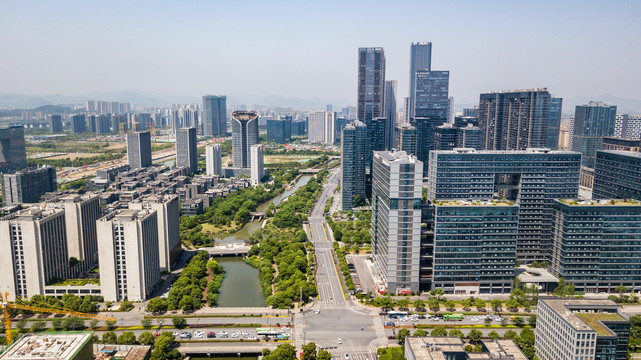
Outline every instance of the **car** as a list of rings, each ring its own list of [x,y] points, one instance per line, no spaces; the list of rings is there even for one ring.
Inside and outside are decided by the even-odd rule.
[[[171,333],[173,334],[171,335],[176,336],[174,337],[181,335],[177,332],[175,331]]]
[[[246,339],[251,340],[257,340],[257,337],[253,336],[250,336]]]
[[[338,338],[338,344],[342,344],[343,342],[341,338]]]
[[[346,352],[345,354],[345,360],[349,360],[350,358],[348,354]]]
[[[318,315],[320,313],[320,309],[317,309],[313,312]]]
[[[192,336],[193,335],[189,332],[184,332],[179,336],[182,338],[191,338]]]
[[[219,335],[223,336],[224,335],[228,335],[228,332],[227,332],[223,330],[224,331],[220,331],[219,334]]]
[[[195,333],[194,336],[194,338],[203,338],[204,336],[204,334],[202,333]]]
[[[207,338],[215,338],[216,336],[215,337],[215,332],[208,332],[207,334]]]
[[[235,338],[239,338],[239,334],[238,333],[234,333],[230,335],[232,336],[230,337]]]

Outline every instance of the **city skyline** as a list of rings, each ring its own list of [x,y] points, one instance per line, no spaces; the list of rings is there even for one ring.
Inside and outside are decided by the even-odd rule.
[[[474,104],[481,93],[497,90],[547,87],[553,95],[565,98],[585,96],[594,97],[609,93],[622,98],[641,99],[641,90],[635,85],[641,77],[634,60],[639,57],[640,25],[632,17],[641,10],[641,4],[629,2],[554,4],[555,11],[548,11],[553,2],[543,2],[525,12],[521,4],[494,3],[488,6],[471,2],[448,4],[410,2],[399,6],[362,7],[359,2],[335,6],[306,4],[294,6],[283,3],[252,3],[252,10],[244,13],[256,25],[248,28],[234,27],[232,18],[216,22],[198,21],[211,14],[220,12],[237,13],[239,5],[197,3],[190,7],[173,4],[147,6],[140,4],[121,12],[117,2],[104,5],[69,2],[59,4],[38,3],[6,3],[1,28],[8,36],[0,40],[0,44],[11,55],[2,60],[0,94],[79,94],[137,89],[141,92],[169,93],[196,98],[206,93],[326,99],[338,104],[356,104],[356,77],[357,47],[383,46],[387,59],[386,80],[398,80],[399,102],[407,96],[410,49],[411,42],[432,42],[432,67],[451,71],[451,92],[456,104]],[[486,40],[497,32],[528,39],[520,42],[510,41],[509,46]],[[378,16],[388,18],[390,26],[379,29],[362,26],[364,21]],[[186,57],[166,49],[196,47],[200,56]],[[171,18],[184,16],[193,18],[189,26],[171,26]],[[332,49],[304,61],[297,54],[313,51],[318,48]],[[121,19],[122,26],[115,29],[95,25],[113,18]],[[427,10],[444,14],[427,23],[419,21]],[[251,42],[249,54],[260,54],[260,62],[253,56],[230,56],[247,48]],[[31,26],[27,29],[17,26],[27,18]],[[597,17],[600,22],[592,23],[583,19]],[[48,66],[40,66],[45,53]],[[246,85],[249,78],[252,82],[251,91]],[[591,51],[596,45],[601,51]],[[98,51],[106,56],[94,56]],[[365,11],[367,16],[356,16]]]

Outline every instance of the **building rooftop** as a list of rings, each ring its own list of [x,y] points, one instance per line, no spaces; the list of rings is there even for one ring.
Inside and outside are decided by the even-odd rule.
[[[598,150],[598,152],[608,153],[613,154],[632,157],[641,158],[641,153],[637,152],[626,151],[618,150]]]
[[[513,201],[501,199],[493,199],[491,200],[433,200],[433,204],[437,206],[518,206]]]
[[[53,333],[24,335],[18,340],[0,356],[0,360],[30,360],[34,359],[45,360],[59,360],[72,359],[76,354],[80,350],[90,342],[93,336],[93,332],[76,332],[72,333],[58,332]]]
[[[637,200],[633,199],[613,199],[591,200],[565,199],[558,199],[558,201],[564,204],[574,206],[641,206],[641,202]]]
[[[477,150],[473,148],[455,148],[452,150],[434,150],[429,153],[446,154],[461,154],[465,153],[484,154],[544,154],[548,153],[555,154],[581,154],[580,152],[576,152],[567,150],[551,150],[547,148],[529,148],[525,150]]]
[[[491,94],[510,93],[530,92],[539,92],[548,91],[547,88],[533,88],[531,89],[522,89],[510,90],[506,90],[492,91]]]
[[[560,280],[554,276],[545,269],[541,268],[535,268],[529,267],[525,265],[518,266],[517,273],[521,272],[517,276],[522,283],[538,283],[551,282],[556,283]]]
[[[232,114],[232,118],[243,121],[247,121],[255,119],[258,117],[258,112],[254,111],[234,111]]]
[[[458,337],[436,337],[428,336],[426,337],[410,337],[406,338],[407,344],[411,349],[415,358],[423,360],[447,360],[455,358],[458,359],[481,360],[487,359],[502,360],[527,360],[527,358],[512,340],[483,341],[484,348],[482,352],[474,353],[466,353],[464,348],[466,344]],[[458,356],[452,357],[454,355]]]
[[[549,299],[540,299],[539,301],[544,303],[550,307],[554,312],[560,316],[572,327],[578,331],[596,331],[599,336],[605,336],[613,334],[598,322],[601,321],[627,321],[617,312],[622,308],[611,300],[562,299],[558,298],[551,298]]]

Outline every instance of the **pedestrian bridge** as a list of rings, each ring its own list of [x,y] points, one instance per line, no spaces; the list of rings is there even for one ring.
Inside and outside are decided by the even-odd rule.
[[[227,245],[222,245],[210,247],[206,247],[199,249],[202,250],[207,251],[210,257],[221,256],[242,256],[247,255],[252,246],[248,245],[232,244]]]

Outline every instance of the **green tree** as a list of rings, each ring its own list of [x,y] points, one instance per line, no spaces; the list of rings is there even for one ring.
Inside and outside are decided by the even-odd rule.
[[[433,297],[428,300],[428,305],[431,310],[435,312],[438,312],[440,309],[440,303],[438,299],[439,298]]]
[[[123,312],[127,312],[133,309],[134,307],[133,303],[131,301],[125,300],[122,302],[121,303],[119,309],[119,311]]]
[[[31,327],[31,331],[34,332],[38,332],[42,331],[46,329],[46,322],[41,320],[36,321],[32,322]]]
[[[171,333],[167,332],[163,332],[156,340],[154,345],[154,349],[151,355],[150,360],[176,360],[184,358],[177,349],[171,349],[175,339]]]
[[[397,306],[398,304],[399,308],[404,310],[408,309],[409,305],[409,301],[406,299],[401,299],[397,301]]]
[[[483,336],[483,335],[480,331],[476,329],[472,329],[468,334],[468,338],[471,342],[476,344],[479,343]]]
[[[497,299],[495,299],[490,302],[490,305],[494,311],[498,313],[499,312],[502,310],[502,304],[501,300]]]
[[[484,300],[480,299],[476,299],[474,305],[480,313],[480,311],[485,311],[486,303]]]
[[[52,320],[52,326],[54,330],[59,331],[63,329],[63,320],[59,318],[56,318]]]
[[[383,297],[382,297],[380,302],[383,310],[392,309],[393,309],[393,302],[391,298],[387,296]]]
[[[105,322],[106,326],[109,331],[112,331],[116,329],[117,328],[117,324],[115,320],[108,320],[106,321]]]
[[[418,329],[414,332],[413,336],[422,337],[427,336],[427,332],[423,329]]]
[[[462,339],[464,338],[464,334],[460,330],[456,329],[453,329],[449,331],[449,336],[456,336]]]
[[[332,354],[325,350],[319,350],[317,355],[316,360],[331,360],[332,358]]]
[[[448,300],[445,302],[445,306],[448,311],[454,311],[455,309],[456,304],[455,303],[453,300]]]
[[[85,325],[84,324],[84,320],[80,318],[76,317],[68,317],[63,321],[63,325],[64,329],[68,331],[79,330],[84,329]]]
[[[403,328],[398,331],[397,334],[396,338],[399,344],[404,345],[405,340],[410,334],[410,333],[409,329],[407,329]]]
[[[172,322],[175,328],[182,329],[186,327],[187,326],[187,322],[184,316],[175,316],[172,318]]]
[[[141,318],[141,324],[143,328],[147,329],[151,328],[152,322],[152,320],[147,318],[143,318],[142,320]]]
[[[137,343],[137,341],[136,337],[133,332],[125,332],[119,336],[117,340],[117,344],[124,345],[133,345]]]
[[[138,342],[142,345],[153,345],[155,341],[155,337],[153,333],[147,331],[142,333],[138,336]]]
[[[440,299],[441,296],[444,295],[444,290],[441,288],[437,288],[435,289],[430,291],[430,295],[434,296]]]
[[[117,338],[118,338],[115,332],[111,331],[108,331],[104,333],[103,332],[102,341],[105,344],[116,344],[117,342]]]
[[[25,320],[21,320],[16,323],[16,327],[19,333],[20,332],[24,332],[27,327],[27,321]]]
[[[517,300],[515,299],[510,299],[506,301],[506,308],[514,312],[518,311],[518,306],[519,304]]]
[[[447,331],[445,328],[441,327],[434,327],[434,329],[430,332],[430,336],[447,336]]]
[[[490,316],[486,316],[488,317],[485,317],[484,322],[485,326],[490,326],[492,322],[492,318]]]
[[[465,299],[461,301],[462,306],[465,311],[470,311],[471,309],[472,304],[473,306],[473,301],[470,299]]]
[[[622,297],[626,292],[627,294],[628,290],[626,286],[621,285],[615,288],[616,293],[617,291]]]
[[[468,344],[464,347],[465,352],[469,353],[472,352],[473,352],[474,348],[472,345]]]
[[[420,311],[425,309],[425,302],[423,300],[419,299],[418,299],[414,301],[414,305],[413,303],[415,309]]]
[[[492,332],[488,333],[488,338],[492,340],[496,340],[499,339],[499,334],[495,331],[490,331]]]
[[[89,325],[92,330],[93,330],[98,326],[99,322],[99,320],[97,319],[92,319],[91,321],[90,319]]]
[[[302,348],[303,355],[302,356],[302,360],[315,360],[317,356],[316,344],[314,342],[310,342],[310,343],[303,345]]]
[[[281,344],[273,351],[267,356],[268,360],[296,360],[296,348],[289,344]]]
[[[164,299],[160,297],[155,297],[157,298],[152,298],[147,304],[146,310],[149,312],[154,313],[159,313],[164,312],[166,311],[168,306],[168,302]]]
[[[525,325],[525,321],[522,317],[518,316],[515,316],[513,320],[512,320],[514,324],[518,327],[523,327]]]
[[[512,330],[507,330],[504,334],[504,338],[507,339],[514,339],[518,336],[516,332]]]
[[[536,319],[537,319],[536,315],[531,315],[528,320],[528,324],[532,327],[535,327],[536,325]]]

